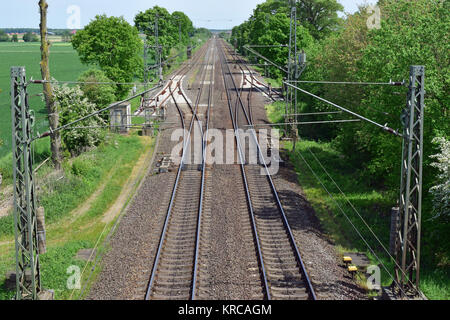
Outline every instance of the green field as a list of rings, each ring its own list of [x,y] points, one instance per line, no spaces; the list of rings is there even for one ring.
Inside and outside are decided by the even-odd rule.
[[[41,79],[40,70],[40,43],[0,43],[0,137],[5,143],[0,147],[0,159],[11,152],[11,129],[10,106],[10,70],[11,66],[25,66],[26,70],[27,78]],[[50,63],[51,73],[54,78],[61,81],[76,80],[81,73],[89,67],[82,64],[76,52],[72,47],[70,43],[54,43],[51,47]],[[29,88],[31,109],[35,111],[36,123],[36,129],[42,132],[47,127],[46,114],[42,98],[35,95],[42,92],[42,85],[31,85]]]

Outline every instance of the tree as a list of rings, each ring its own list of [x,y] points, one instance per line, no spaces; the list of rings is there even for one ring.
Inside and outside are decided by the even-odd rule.
[[[241,53],[246,54],[245,50],[243,46],[248,44],[269,45],[285,45],[289,42],[290,24],[290,12],[287,1],[279,1],[269,0],[262,4],[258,5],[250,19],[237,27],[233,28],[230,40],[232,44],[236,44]],[[269,47],[265,48],[258,48],[258,52],[280,66],[286,67],[288,56],[288,49],[284,47]],[[298,25],[297,32],[299,50],[305,50],[307,54],[314,42],[307,29],[301,25]],[[283,73],[277,68],[270,66],[270,73],[277,77],[282,77]]]
[[[72,35],[69,30],[64,30],[62,33],[61,38],[62,36],[62,41],[65,42],[70,42],[72,38]]]
[[[10,40],[9,36],[2,30],[0,30],[0,42],[9,42]]]
[[[60,153],[61,145],[61,136],[59,131],[53,132],[59,126],[59,117],[57,108],[54,99],[52,85],[48,82],[43,84],[43,88],[50,128],[52,132],[50,136],[51,143],[52,161],[57,171],[61,168],[61,157]],[[48,5],[45,0],[39,0],[40,16],[40,23],[41,43],[41,61],[40,63],[42,79],[47,80],[51,80],[49,64],[49,51],[50,43],[47,37],[47,13]]]
[[[375,81],[381,82],[389,79],[404,80],[409,80],[409,70],[411,65],[424,65],[426,74],[425,87],[426,92],[425,99],[426,110],[424,128],[424,170],[430,170],[430,156],[436,151],[432,141],[434,137],[448,135],[450,131],[450,122],[448,118],[450,114],[449,80],[450,68],[450,45],[448,38],[450,31],[450,17],[448,13],[450,3],[436,0],[416,0],[412,6],[410,0],[383,0],[380,4],[382,15],[381,28],[371,30],[368,35],[368,44],[363,50],[363,55],[357,64],[357,77],[362,80]],[[386,139],[384,132],[375,132],[367,125],[363,125],[359,131],[360,145],[370,160],[366,165],[373,177],[382,180],[390,179],[390,184],[397,185],[400,159],[401,155],[398,141],[394,139]],[[395,90],[389,88],[367,88],[361,104],[357,111],[366,116],[383,124],[387,122],[394,128],[403,128],[399,116],[405,107],[405,90],[401,96],[393,94]],[[432,186],[436,177],[432,175],[424,175],[424,189]]]
[[[14,34],[12,37],[11,41],[14,42],[19,42],[19,40],[17,34]]]
[[[90,69],[81,75],[77,81],[86,83],[80,85],[81,89],[90,102],[95,104],[98,109],[102,109],[110,104],[115,101],[116,85],[112,84],[105,84],[113,82],[106,75],[103,71],[96,69]],[[100,83],[102,84],[96,84],[93,82]]]
[[[166,9],[155,5],[154,7],[143,12],[138,13],[134,19],[135,25],[138,29],[146,34],[149,45],[152,46],[156,45],[155,37],[156,31],[156,20],[158,27],[158,42],[162,47],[162,51],[163,57],[168,57],[170,50],[178,43],[178,21],[175,25],[175,20]]]
[[[61,115],[61,125],[66,125],[84,116],[90,115],[97,110],[96,106],[85,97],[82,90],[78,86],[70,88],[65,85],[63,86],[54,86],[54,92],[55,100]],[[73,157],[91,147],[97,146],[102,142],[104,137],[103,130],[100,128],[85,128],[72,130],[68,129],[62,132],[62,138],[64,149],[70,152]],[[95,127],[104,126],[105,124],[104,120],[99,115],[95,115],[75,125],[79,127]]]
[[[38,36],[31,32],[28,32],[23,35],[23,41],[26,42],[38,42],[39,40]]]
[[[172,13],[172,17],[174,25],[178,28],[177,29],[181,35],[181,43],[186,45],[188,43],[189,39],[189,34],[192,34],[195,30],[195,29],[192,22],[187,15],[182,12],[178,11],[176,11]]]
[[[341,21],[337,13],[343,11],[344,7],[335,0],[300,0],[298,3],[298,16],[302,25],[307,28],[316,39],[323,39],[337,29]]]
[[[129,24],[123,17],[108,17],[105,15],[98,15],[95,19],[88,24],[83,30],[77,32],[72,39],[72,45],[78,53],[82,62],[86,64],[97,65],[104,71],[107,76],[115,82],[122,83],[127,83],[131,82],[136,74],[140,74],[143,66],[142,56],[143,44],[137,29]],[[116,95],[119,99],[125,97],[132,86],[121,84],[117,86]]]

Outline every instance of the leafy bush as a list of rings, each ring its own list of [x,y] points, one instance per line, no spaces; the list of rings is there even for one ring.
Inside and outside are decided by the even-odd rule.
[[[74,175],[79,176],[84,176],[89,172],[91,164],[81,159],[77,159],[73,161],[71,170]]]
[[[36,35],[30,32],[29,32],[25,34],[24,33],[23,40],[25,42],[37,42],[39,41],[39,37]]]
[[[96,69],[90,69],[81,75],[78,80],[80,82],[87,82],[80,85],[80,87],[86,97],[100,109],[107,106],[116,100],[115,91],[117,90],[116,85],[112,84],[104,84],[105,83],[112,82],[112,80],[106,76],[106,75],[103,71]],[[102,84],[95,84],[92,82],[101,82]]]
[[[98,114],[87,119],[77,123],[73,127],[77,127],[82,129],[67,129],[62,132],[62,139],[64,148],[69,151],[72,155],[76,155],[91,147],[99,145],[104,138],[104,133],[102,129],[97,127],[105,125],[104,121]],[[94,113],[97,109],[96,105],[88,101],[79,87],[70,88],[66,86],[59,87],[55,85],[54,90],[54,95],[58,110],[60,110],[60,125],[66,125],[84,116]]]
[[[9,42],[10,40],[9,36],[2,30],[0,30],[0,42]]]

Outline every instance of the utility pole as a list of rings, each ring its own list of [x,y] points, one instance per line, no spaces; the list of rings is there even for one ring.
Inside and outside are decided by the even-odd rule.
[[[179,42],[181,45],[182,40],[181,33],[181,19],[180,17],[176,17],[174,18],[178,21],[179,29]]]
[[[411,293],[415,297],[419,291],[420,277],[420,251],[421,229],[422,194],[423,137],[424,116],[425,76],[425,66],[411,66],[410,71],[410,82],[406,108],[403,113],[402,120],[404,126],[403,143],[402,169],[398,219],[396,219],[395,253],[396,261],[395,271],[396,281],[393,285],[395,290],[402,295]]]
[[[41,285],[38,240],[37,211],[37,203],[35,189],[31,148],[32,136],[32,120],[28,104],[28,100],[25,67],[11,67],[11,103],[12,125],[13,168],[14,202],[15,247],[16,261],[16,300],[29,299],[36,300],[41,292]]]
[[[159,83],[161,84],[163,80],[162,67],[162,49],[159,44],[159,16],[158,12],[156,12],[155,21],[155,40],[157,56],[158,65],[159,75]]]
[[[296,28],[297,30],[297,17],[296,0],[289,0],[291,10],[290,25],[289,46],[288,51],[287,82],[290,83],[293,79],[293,75],[296,69],[297,41]],[[291,87],[287,87],[286,90],[285,102],[286,102],[285,108],[286,116],[287,123],[296,123],[295,119],[290,116],[292,114],[296,114],[295,110],[296,108],[296,102],[293,95],[297,96],[295,92]],[[291,129],[294,136],[296,132],[296,125],[293,124]],[[287,124],[285,129],[288,136],[289,130]],[[294,148],[295,146],[295,140],[294,142]]]
[[[144,41],[144,86],[145,92],[148,88],[149,77],[148,60],[148,51],[149,47],[148,43],[147,36],[145,36]]]

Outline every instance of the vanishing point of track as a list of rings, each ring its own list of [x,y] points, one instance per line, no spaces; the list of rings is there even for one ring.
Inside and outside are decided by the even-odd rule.
[[[240,68],[243,77],[242,86],[237,86],[226,57],[232,57],[229,47],[223,41],[210,40],[195,57],[170,79],[166,88],[169,92],[179,113],[182,127],[185,131],[181,158],[166,215],[145,299],[190,300],[198,298],[199,269],[202,216],[207,171],[206,160],[206,149],[208,145],[208,133],[213,95],[215,55],[219,56],[226,96],[235,135],[235,141],[240,162],[242,180],[245,188],[245,195],[258,263],[262,292],[265,299],[288,299],[315,300],[316,296],[301,257],[275,186],[269,172],[269,168],[262,156],[261,164],[250,164],[242,147],[238,129],[246,125],[253,126],[252,107],[252,94],[255,79],[249,69],[238,61],[234,61]],[[181,80],[195,65],[203,67],[196,101],[192,105],[182,89]],[[194,126],[199,129],[202,137],[201,150],[191,153]],[[209,86],[207,107],[202,114],[198,114],[201,97],[205,86]],[[245,78],[244,67],[249,71],[252,86],[250,90],[244,90]],[[253,133],[252,137],[257,147],[258,154],[262,155],[257,135]],[[196,156],[201,158],[201,164],[196,164],[192,161]],[[176,91],[186,103],[181,103],[175,96]],[[206,56],[204,64],[200,62],[202,56]],[[199,120],[200,116],[205,118],[204,124]],[[246,107],[243,98],[247,94]],[[205,80],[209,74],[209,81]]]

